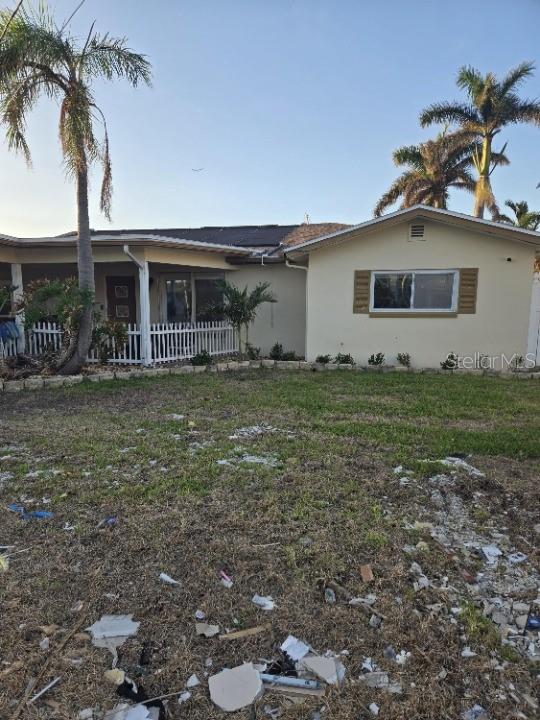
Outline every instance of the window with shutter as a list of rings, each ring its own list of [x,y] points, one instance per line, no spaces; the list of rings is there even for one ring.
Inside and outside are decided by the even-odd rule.
[[[354,274],[354,290],[353,313],[358,314],[369,314],[371,278],[371,271],[367,270],[356,270]]]
[[[458,314],[476,314],[476,306],[478,279],[478,268],[463,268],[459,270],[459,286],[458,309]]]

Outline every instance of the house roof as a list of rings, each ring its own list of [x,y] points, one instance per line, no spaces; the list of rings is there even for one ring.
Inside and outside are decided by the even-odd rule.
[[[132,246],[149,245],[161,247],[174,247],[215,252],[234,257],[239,261],[250,256],[260,260],[261,255],[272,256],[277,260],[282,259],[282,249],[310,239],[335,232],[348,226],[337,223],[315,223],[296,225],[274,225],[224,226],[193,228],[166,228],[110,230],[92,230],[92,242],[94,246],[110,246],[128,244]],[[0,234],[0,245],[29,248],[34,247],[65,247],[76,246],[76,232],[71,232],[56,236],[29,238],[21,238]]]
[[[297,258],[301,257],[322,246],[327,246],[341,243],[349,239],[353,234],[362,233],[366,234],[386,226],[390,227],[404,222],[419,219],[429,220],[459,227],[463,227],[480,233],[504,238],[535,246],[540,248],[540,233],[513,226],[509,224],[487,220],[452,211],[439,209],[423,205],[416,205],[371,220],[295,244],[291,250],[286,250],[286,254]]]

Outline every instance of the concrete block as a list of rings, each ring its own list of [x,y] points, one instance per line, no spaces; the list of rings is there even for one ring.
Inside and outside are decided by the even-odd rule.
[[[239,369],[239,362],[237,361],[229,361],[227,364],[227,369],[230,370],[234,371]]]
[[[338,365],[338,369],[343,370],[351,370],[355,367],[350,363],[341,363],[339,364]]]
[[[12,380],[10,381],[6,381],[4,387],[4,392],[18,392],[23,390],[24,386],[24,380]]]
[[[193,365],[195,366],[191,366],[193,374],[194,373],[203,373],[207,371],[208,365]]]
[[[72,386],[83,382],[83,376],[81,375],[72,375],[70,376],[66,376],[64,379],[64,384],[67,386]]]
[[[267,368],[274,368],[276,363],[276,361],[272,359],[263,359],[262,362],[262,367]]]
[[[62,376],[52,376],[50,377],[44,377],[43,382],[45,387],[60,387],[64,386],[65,382],[65,378]]]
[[[225,372],[228,368],[228,363],[224,362],[218,362],[220,363],[216,363],[216,365],[218,372]]]
[[[249,363],[249,367],[252,368],[260,368],[262,365],[262,361],[260,360],[250,360]]]
[[[44,384],[42,377],[32,377],[24,380],[24,385],[25,389],[33,390],[42,388]]]
[[[299,364],[299,369],[304,370],[311,370],[313,366],[313,364],[309,362],[305,361],[299,361],[298,366]]]
[[[246,360],[242,361],[239,361],[238,364],[239,369],[249,369],[250,367],[250,362],[252,361]]]

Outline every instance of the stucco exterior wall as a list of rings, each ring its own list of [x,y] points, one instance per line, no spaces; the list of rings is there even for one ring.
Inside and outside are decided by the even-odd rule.
[[[526,354],[533,272],[534,248],[519,243],[437,223],[425,221],[425,240],[408,240],[409,223],[405,223],[349,239],[340,245],[315,249],[310,253],[307,292],[307,360],[314,360],[318,354],[351,353],[358,363],[366,365],[369,355],[380,351],[386,354],[386,364],[395,364],[397,352],[410,352],[413,366],[437,367],[450,350],[456,352],[462,357],[480,353],[492,356]],[[383,270],[456,269],[479,268],[476,314],[440,318],[404,317],[371,317],[367,314],[353,314],[353,287],[355,270]]]
[[[259,282],[269,282],[273,293],[277,299],[277,303],[261,305],[255,321],[250,329],[250,341],[253,346],[260,347],[263,354],[267,354],[276,342],[282,343],[284,351],[294,350],[299,356],[305,356],[305,341],[306,273],[301,270],[292,269],[280,264],[262,266],[257,264],[238,267],[234,272],[226,273],[228,281],[240,287],[247,286],[250,290]]]

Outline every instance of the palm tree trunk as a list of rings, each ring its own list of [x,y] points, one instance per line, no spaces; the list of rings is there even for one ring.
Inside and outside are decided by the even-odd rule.
[[[490,181],[491,155],[491,144],[492,140],[490,136],[483,137],[482,151],[482,155],[477,168],[479,175],[476,186],[475,195],[474,215],[479,218],[483,218],[485,209],[487,204],[491,204],[490,201],[493,197],[493,194]]]
[[[77,240],[79,289],[89,295],[91,299],[85,305],[82,312],[77,330],[69,348],[60,361],[58,370],[60,374],[73,374],[79,372],[86,362],[87,357],[91,342],[93,319],[93,300],[95,291],[94,266],[91,243],[91,238],[88,203],[88,171],[85,163],[83,168],[79,169],[77,177],[78,236]]]

